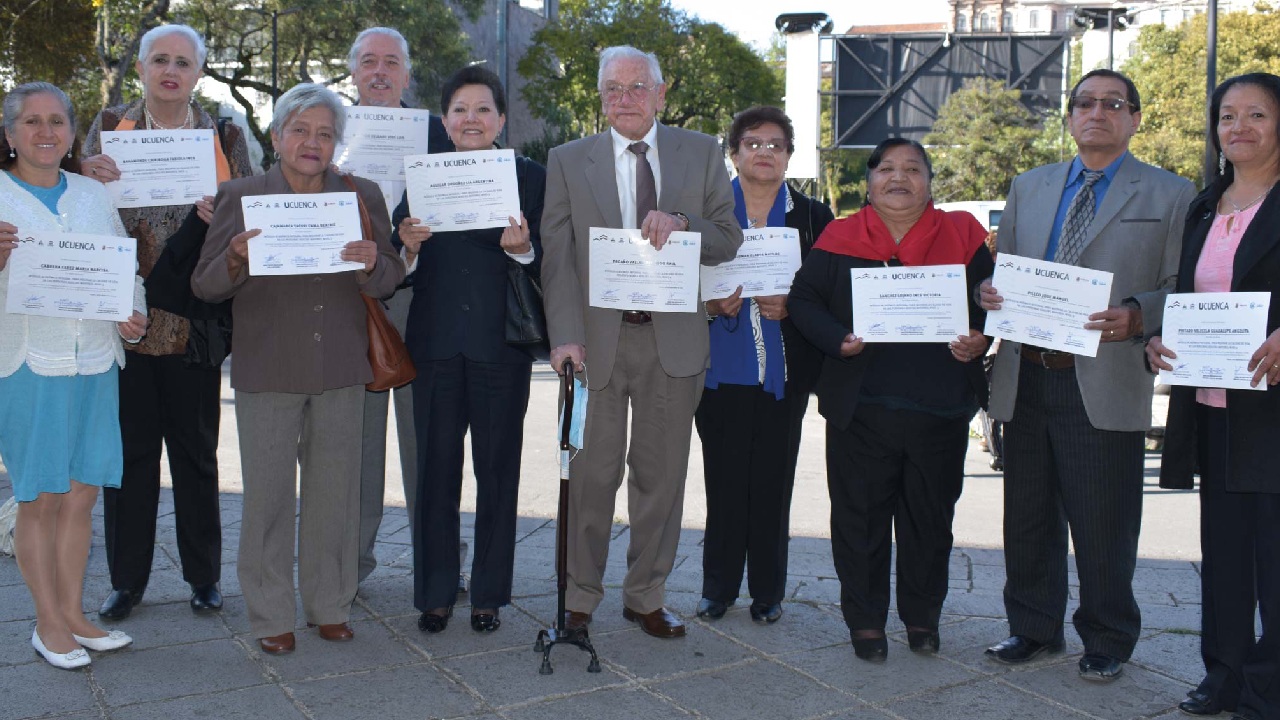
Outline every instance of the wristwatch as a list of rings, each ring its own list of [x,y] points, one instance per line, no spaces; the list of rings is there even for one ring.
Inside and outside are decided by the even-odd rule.
[[[685,214],[678,211],[668,213],[678,218],[684,222],[685,226],[684,230],[687,231],[691,227],[691,223],[689,217]]]

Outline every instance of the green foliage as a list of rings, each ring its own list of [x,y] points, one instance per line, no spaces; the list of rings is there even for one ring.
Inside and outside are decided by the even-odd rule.
[[[88,0],[69,0],[64,3],[51,3],[38,0],[0,0],[0,85],[6,88],[33,81],[51,82],[67,92],[77,111],[77,126],[83,131],[98,109],[98,78],[85,70],[96,65],[94,49],[95,19],[93,4]]]
[[[534,35],[534,43],[517,65],[519,73],[529,80],[522,92],[534,115],[560,127],[564,137],[570,139],[596,133],[605,127],[597,85],[599,51],[608,46],[628,44],[657,55],[668,88],[665,108],[658,117],[662,123],[719,135],[726,130],[735,112],[755,104],[780,104],[783,85],[766,63],[748,46],[718,24],[707,23],[673,8],[667,0],[562,0],[558,22],[544,27]]]
[[[1173,29],[1157,25],[1143,27],[1138,40],[1138,50],[1122,69],[1134,80],[1143,97],[1142,125],[1131,144],[1132,151],[1140,158],[1197,182],[1201,179],[1205,146],[1206,99],[1205,94],[1206,43],[1206,15],[1200,14]],[[1259,4],[1254,12],[1234,12],[1218,17],[1218,78],[1223,79],[1243,73],[1258,71],[1280,73],[1280,15],[1267,5]]]
[[[998,81],[983,78],[966,83],[964,88],[952,94],[940,109],[931,133],[925,139],[926,144],[935,146],[932,155],[935,174],[932,189],[935,199],[940,202],[1003,199],[1016,174],[1058,158],[1051,153],[1051,136],[1046,138],[1039,121],[1020,101],[1021,91],[1006,88]]]

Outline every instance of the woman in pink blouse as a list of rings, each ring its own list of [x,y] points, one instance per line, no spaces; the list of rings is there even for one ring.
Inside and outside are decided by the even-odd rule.
[[[1207,676],[1178,708],[1190,715],[1210,715],[1232,710],[1234,720],[1273,720],[1280,717],[1280,504],[1280,478],[1272,454],[1280,436],[1280,306],[1275,297],[1268,312],[1268,337],[1254,352],[1248,365],[1255,391],[1177,386],[1172,390],[1161,474],[1161,487],[1190,489],[1196,472],[1200,475],[1202,567],[1202,654]],[[1211,103],[1212,142],[1220,154],[1220,175],[1190,205],[1178,278],[1177,292],[1280,291],[1280,193],[1275,190],[1280,174],[1280,77],[1263,72],[1232,77],[1215,90]],[[1152,369],[1171,369],[1176,356],[1156,335],[1147,344],[1147,358]],[[1254,616],[1260,606],[1263,635],[1255,639]]]

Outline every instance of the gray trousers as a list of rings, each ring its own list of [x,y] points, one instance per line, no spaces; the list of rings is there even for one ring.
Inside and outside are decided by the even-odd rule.
[[[705,372],[691,377],[670,377],[662,370],[652,324],[632,325],[623,323],[621,328],[616,360],[609,384],[603,389],[590,391],[584,437],[585,448],[572,460],[569,499],[570,510],[566,609],[592,613],[603,599],[603,579],[609,548],[616,496],[623,479],[624,464],[629,467],[628,496],[630,543],[627,553],[628,569],[624,582],[623,602],[631,610],[646,614],[664,606],[666,579],[673,567],[680,533],[694,412],[701,397]],[[631,413],[631,439],[628,445],[628,405]]]
[[[391,391],[365,392],[363,412],[364,418],[360,473],[359,580],[363,581],[377,566],[374,549],[383,514],[385,489],[388,412],[389,398],[394,397],[402,482],[411,526],[415,515],[417,487],[416,439],[415,435],[411,384]],[[407,319],[412,298],[412,288],[400,289],[388,302],[388,318],[403,337],[406,331]]]
[[[295,516],[297,521],[298,582],[306,622],[319,625],[347,622],[357,587],[358,487],[363,386],[350,386],[317,394],[236,392],[236,411],[244,488],[238,573],[253,634],[260,638],[293,631],[297,624],[294,590]],[[301,468],[300,490],[295,494],[299,464]]]

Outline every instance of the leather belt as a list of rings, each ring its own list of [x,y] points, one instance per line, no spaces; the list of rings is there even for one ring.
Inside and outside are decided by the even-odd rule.
[[[1023,359],[1046,369],[1057,370],[1072,368],[1075,364],[1074,354],[1060,351],[1050,350],[1024,344],[1021,348],[1020,355]]]
[[[623,311],[622,320],[628,324],[639,325],[650,323],[652,319],[651,313],[647,311]]]

